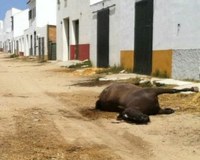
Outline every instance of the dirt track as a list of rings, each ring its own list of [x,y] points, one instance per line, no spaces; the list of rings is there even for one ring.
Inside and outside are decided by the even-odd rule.
[[[200,160],[200,114],[199,110],[191,111],[196,107],[200,107],[193,105],[188,106],[191,110],[187,110],[187,103],[190,104],[190,100],[194,100],[196,95],[188,98],[188,103],[180,101],[186,97],[178,95],[166,95],[161,98],[161,105],[170,105],[176,109],[180,108],[175,114],[165,116],[161,115],[157,116],[151,116],[151,123],[147,125],[133,125],[125,123],[118,123],[115,119],[116,113],[103,113],[92,110],[99,94],[105,86],[97,87],[81,87],[72,85],[88,78],[86,77],[81,77],[65,71],[52,63],[45,63],[29,62],[7,58],[4,54],[0,54],[0,146],[0,160]],[[184,106],[184,110],[180,109]]]

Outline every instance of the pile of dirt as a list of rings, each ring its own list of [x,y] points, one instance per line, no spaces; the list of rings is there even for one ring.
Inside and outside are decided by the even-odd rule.
[[[94,120],[102,118],[107,119],[116,119],[117,113],[109,112],[103,112],[95,109],[91,109],[85,108],[87,109],[83,109],[79,110],[79,111],[83,117],[85,117],[89,119],[90,120]]]
[[[92,67],[93,68],[88,68],[78,69],[73,72],[74,75],[77,76],[90,76],[94,75],[100,70],[102,69],[98,68]]]
[[[58,73],[70,73],[74,72],[74,69],[66,68],[58,68],[54,69],[51,69],[47,71]]]

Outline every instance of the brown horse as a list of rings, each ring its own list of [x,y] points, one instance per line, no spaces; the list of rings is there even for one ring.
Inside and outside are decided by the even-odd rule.
[[[99,97],[99,98],[96,103],[96,109],[113,112],[118,112],[120,113],[117,119],[120,120],[124,120],[128,122],[140,124],[145,124],[149,122],[150,121],[149,116],[150,115],[163,114],[170,114],[174,112],[174,110],[170,108],[166,108],[162,109],[159,104],[158,97],[158,95],[168,93],[168,94],[172,94],[182,92],[192,91],[193,92],[198,92],[198,88],[194,87],[190,88],[179,89],[175,89],[153,88],[143,88],[136,86],[132,84],[122,83],[114,83],[103,90]]]

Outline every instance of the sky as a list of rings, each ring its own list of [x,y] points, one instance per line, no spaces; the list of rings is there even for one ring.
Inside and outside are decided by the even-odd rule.
[[[12,8],[15,8],[23,10],[27,8],[27,0],[0,0],[0,20],[4,20],[4,18],[6,11]]]

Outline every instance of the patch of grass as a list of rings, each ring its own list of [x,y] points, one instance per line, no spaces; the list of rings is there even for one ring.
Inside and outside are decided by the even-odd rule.
[[[69,66],[69,68],[79,69],[80,68],[85,68],[92,67],[92,64],[90,60],[86,60],[81,63],[78,63],[74,65]]]
[[[123,67],[114,65],[113,67],[105,68],[100,70],[95,73],[100,74],[112,74],[121,73],[119,72],[124,71],[124,68]],[[126,72],[128,72],[127,70]]]
[[[12,54],[11,53],[10,58],[15,58],[20,56],[17,54]]]
[[[92,79],[85,81],[80,82],[72,85],[75,86],[79,86],[88,87],[101,86],[108,85],[112,83],[114,81],[101,81],[97,78],[93,79]]]
[[[200,80],[190,79],[184,79],[184,81],[187,81],[196,83],[200,83]]]

